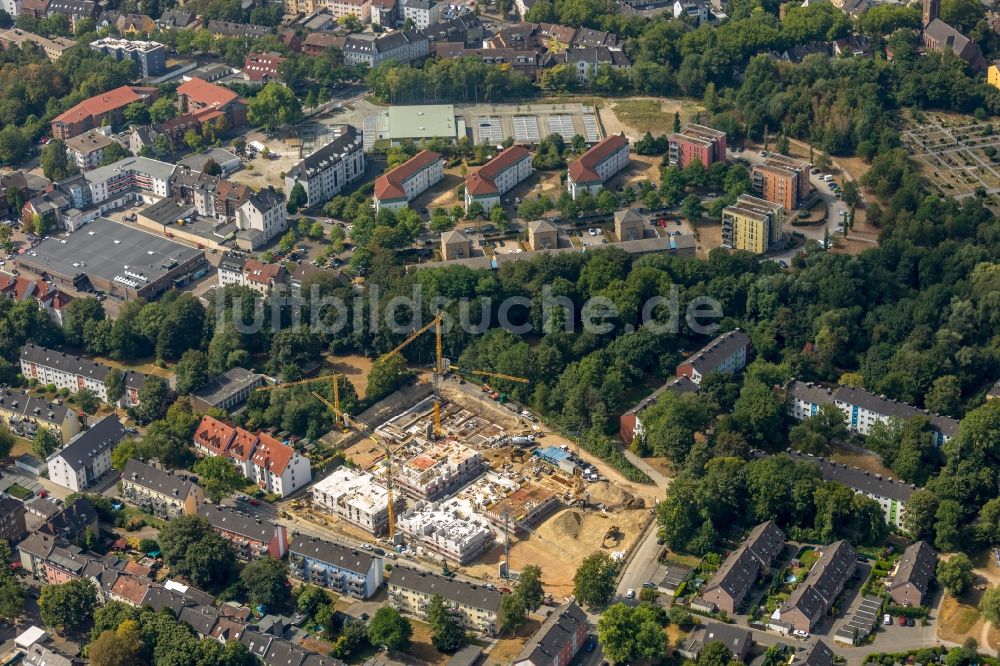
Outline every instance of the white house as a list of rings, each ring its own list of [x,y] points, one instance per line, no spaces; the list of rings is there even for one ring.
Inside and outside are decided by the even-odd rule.
[[[287,227],[287,214],[283,196],[272,187],[268,187],[253,194],[240,206],[237,212],[237,221],[240,231],[237,232],[237,242],[240,247],[247,250],[255,250],[265,245],[277,236],[283,233]]]
[[[411,19],[415,28],[419,30],[424,29],[440,20],[443,4],[432,0],[403,0],[403,20]]]
[[[603,187],[604,183],[629,164],[629,144],[628,139],[620,135],[612,135],[591,148],[568,167],[567,189],[574,200],[585,190],[594,195]]]
[[[703,2],[688,0],[675,0],[673,7],[673,14],[675,18],[688,17],[694,21],[696,26],[708,20],[708,6]]]
[[[533,173],[532,153],[522,146],[513,145],[500,153],[478,170],[466,176],[465,199],[466,211],[473,202],[479,202],[484,211],[489,211],[493,206],[501,204],[501,196]]]
[[[92,390],[100,400],[107,402],[106,380],[112,368],[95,361],[41,347],[28,343],[23,348],[20,359],[21,373],[28,380],[34,379],[40,384],[52,384],[59,388],[65,388],[75,393],[83,389]],[[123,380],[125,391],[120,403],[127,408],[138,404],[138,392],[145,380],[145,375],[128,369],[124,373]]]
[[[287,445],[265,433],[259,433],[257,442],[249,461],[253,479],[262,489],[286,497],[311,481],[311,469],[309,460]]]
[[[67,445],[47,459],[49,478],[52,482],[76,492],[86,489],[111,468],[111,453],[117,445],[125,436],[125,432],[117,416],[112,414],[103,418],[87,430],[74,437]]]
[[[296,184],[302,185],[307,197],[306,207],[318,206],[337,195],[347,186],[353,183],[365,174],[365,158],[361,131],[349,125],[336,126],[336,136],[332,141],[305,158],[289,171],[285,177],[285,192],[290,195]]]
[[[442,179],[444,162],[440,153],[424,150],[406,162],[376,179],[374,187],[374,201],[377,212],[383,208],[394,210],[407,206],[411,200]]]

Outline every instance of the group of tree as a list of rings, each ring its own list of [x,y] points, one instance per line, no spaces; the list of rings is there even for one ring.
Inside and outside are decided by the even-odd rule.
[[[236,577],[236,558],[229,542],[216,533],[206,518],[199,516],[181,516],[171,521],[160,531],[159,542],[163,557],[173,572],[190,580],[199,588],[217,591],[225,589]],[[264,596],[270,594],[267,575],[260,578],[260,594]],[[258,583],[256,575],[252,582]],[[258,589],[255,583],[254,590]]]
[[[578,603],[590,609],[600,609],[607,605],[614,595],[617,576],[619,569],[619,562],[615,561],[605,552],[597,551],[584,558],[574,574],[574,595]]]
[[[526,565],[523,569],[514,588],[510,594],[504,595],[501,601],[501,606],[504,616],[504,629],[513,632],[521,628],[527,621],[529,614],[537,609],[542,603],[544,599],[541,577],[541,569],[536,565]]]
[[[634,607],[623,603],[616,603],[602,613],[597,623],[597,635],[605,656],[614,663],[628,663],[634,661],[655,661],[667,654],[668,640],[665,627],[668,623],[668,613],[662,607],[648,603],[643,603]],[[720,666],[726,666],[728,661]]]

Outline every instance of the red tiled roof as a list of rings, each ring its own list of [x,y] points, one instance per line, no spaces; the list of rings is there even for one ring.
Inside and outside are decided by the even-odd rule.
[[[257,466],[263,468],[280,477],[287,467],[294,454],[294,450],[266,433],[260,433],[258,445],[253,456],[253,463]]]
[[[244,462],[248,460],[252,454],[259,438],[254,434],[241,428],[236,428],[236,433],[228,452],[230,458]]]
[[[226,455],[233,441],[236,431],[234,427],[205,414],[194,433],[194,441],[201,446],[208,449],[217,455]]]
[[[303,43],[303,47],[314,47],[324,49],[331,47],[343,49],[346,39],[343,35],[337,35],[318,32],[313,32],[306,37]]]
[[[124,86],[92,97],[77,104],[55,118],[52,122],[75,123],[84,120],[89,117],[96,117],[117,109],[125,107],[134,102],[145,100],[156,89]]]
[[[177,88],[177,95],[186,97],[197,104],[207,106],[223,107],[237,99],[239,95],[231,90],[205,81],[195,76]]]
[[[116,580],[111,589],[112,593],[137,605],[141,605],[143,599],[148,591],[151,581],[147,578],[129,575],[122,575]]]
[[[623,147],[628,145],[628,141],[625,137],[618,135],[612,135],[590,149],[569,166],[568,173],[574,182],[592,182],[602,180],[595,170],[595,168]]]
[[[503,151],[483,166],[477,171],[466,176],[466,190],[473,195],[483,195],[499,192],[495,182],[496,177],[509,168],[517,164],[526,157],[530,157],[531,153],[524,147],[514,145]]]
[[[406,197],[404,183],[416,174],[442,158],[440,154],[427,150],[423,150],[406,162],[380,176],[375,182],[374,191],[375,197],[380,200],[387,199],[398,199]]]
[[[250,258],[244,264],[243,271],[245,276],[248,281],[255,282],[265,285],[269,285],[273,281],[277,279],[284,268],[280,264],[268,263],[264,263],[256,259]]]
[[[151,568],[140,564],[131,560],[125,562],[124,570],[125,572],[139,576],[148,577],[152,571]]]
[[[252,52],[247,54],[243,69],[250,81],[260,81],[266,78],[273,78],[277,76],[278,72],[278,67],[287,59],[276,53],[256,53]]]

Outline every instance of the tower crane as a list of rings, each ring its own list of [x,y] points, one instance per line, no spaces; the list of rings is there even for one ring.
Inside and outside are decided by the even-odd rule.
[[[361,434],[366,436],[377,446],[383,449],[386,462],[386,475],[388,534],[391,543],[395,533],[395,512],[392,476],[392,453],[387,443],[377,439],[367,424],[353,419],[320,394],[314,391],[312,395],[334,413],[336,418],[342,420],[344,424],[353,428]]]
[[[392,350],[381,357],[375,362],[381,362],[397,354],[423,334],[433,328],[435,329],[436,342],[435,347],[436,355],[434,372],[432,376],[432,381],[435,395],[433,412],[434,418],[434,435],[439,438],[443,433],[441,422],[441,404],[439,386],[440,379],[444,371],[442,347],[442,327],[443,315],[439,312],[432,321],[412,333],[402,342]]]
[[[329,380],[332,388],[331,393],[334,400],[331,406],[327,400],[320,398],[322,402],[330,407],[335,414],[338,421],[344,419],[343,413],[341,409],[339,393],[339,378],[344,376],[338,373],[333,373],[328,375],[324,375],[308,379],[284,383],[258,387],[256,391],[272,391],[296,386],[322,382]],[[345,419],[343,427],[345,433],[347,424]],[[311,392],[315,397],[319,398],[317,392]]]

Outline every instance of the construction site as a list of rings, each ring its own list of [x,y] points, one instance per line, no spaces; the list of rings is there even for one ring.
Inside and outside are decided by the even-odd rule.
[[[496,580],[533,563],[542,567],[545,589],[551,594],[569,594],[574,570],[585,557],[601,549],[616,558],[624,556],[652,518],[651,504],[659,492],[649,486],[637,487],[601,461],[576,449],[566,440],[546,433],[531,413],[474,376],[524,382],[528,380],[476,371],[461,371],[440,358],[429,382],[399,391],[354,419],[342,414],[334,404],[328,403],[346,425],[340,446],[348,463],[317,483],[303,517],[365,539],[386,535],[385,542],[404,555],[441,561],[479,579]],[[431,322],[386,356],[391,355],[437,323]]]

